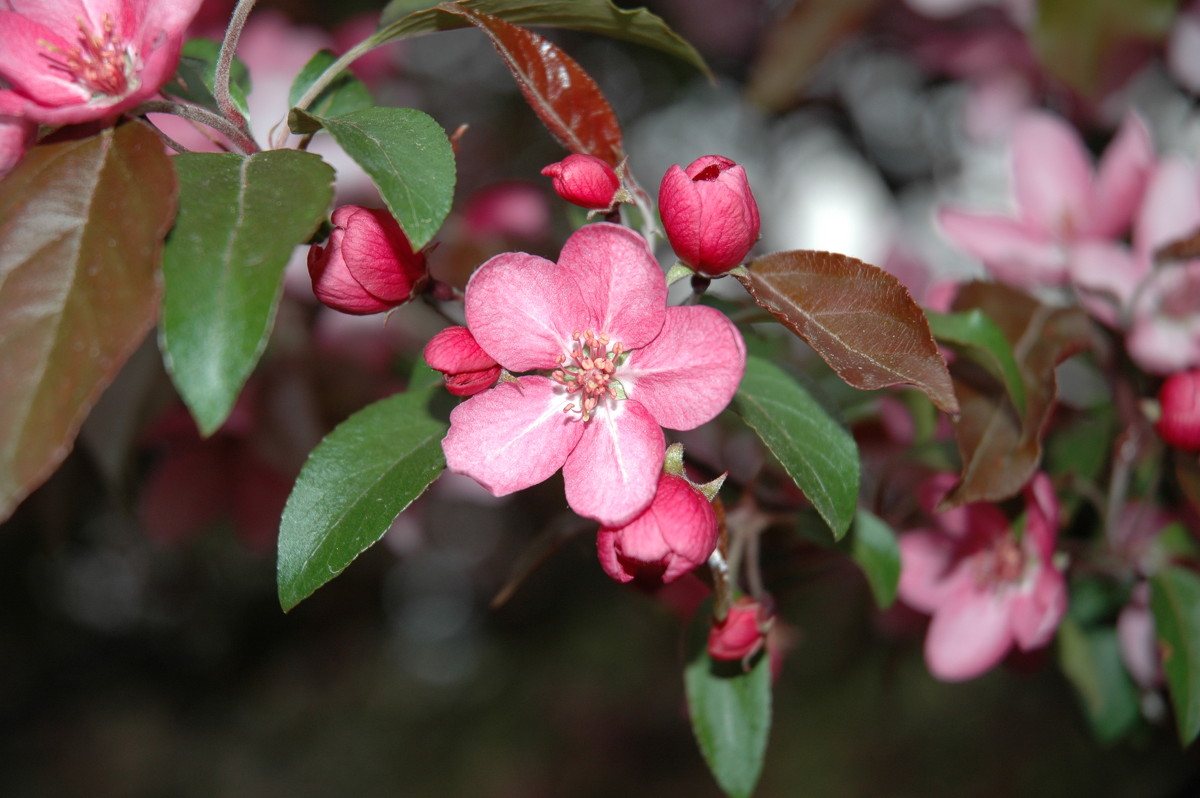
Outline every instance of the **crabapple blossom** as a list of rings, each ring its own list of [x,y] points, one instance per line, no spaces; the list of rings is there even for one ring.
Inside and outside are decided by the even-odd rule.
[[[605,210],[612,207],[620,187],[620,180],[611,165],[596,156],[576,153],[569,155],[561,161],[542,168],[541,174],[551,178],[554,189],[559,196],[571,203],[591,210]]]
[[[1189,451],[1200,450],[1200,370],[1175,373],[1166,379],[1160,389],[1158,396],[1161,412],[1155,427],[1162,439],[1170,446]]]
[[[685,169],[676,164],[669,168],[660,183],[659,206],[666,236],[679,259],[694,270],[713,276],[720,275],[740,265],[758,238],[760,226],[759,212],[743,167],[722,156],[708,155],[695,160]]]
[[[411,300],[424,286],[428,279],[424,255],[413,251],[402,229],[387,210],[347,205],[335,210],[331,218],[335,227],[325,247],[314,243],[308,253],[308,267],[315,294],[320,301],[333,309],[352,314],[363,315],[385,311]]]
[[[1071,263],[1081,257],[1076,247],[1092,241],[1106,242],[1124,233],[1141,202],[1154,160],[1151,138],[1142,120],[1130,113],[1094,170],[1080,135],[1060,117],[1041,111],[1029,111],[1014,124],[1012,136],[1012,181],[1016,212],[1014,217],[943,208],[937,217],[944,233],[961,249],[980,260],[998,280],[1025,290],[1066,284],[1071,277]]]
[[[718,526],[716,516],[709,500],[683,477],[663,472],[659,477],[654,499],[642,512],[626,524],[618,526],[601,526],[597,539],[598,556],[606,573],[618,582],[629,582],[639,577],[669,584],[708,560],[718,541]]]
[[[522,252],[502,253],[485,262],[469,280],[465,295],[466,325],[484,352],[512,374],[528,373],[472,397],[454,409],[443,447],[450,470],[471,476],[499,497],[541,482],[562,468],[568,505],[579,514],[612,527],[628,524],[653,501],[664,458],[663,428],[690,430],[715,417],[732,399],[745,368],[745,346],[736,328],[722,313],[704,306],[666,307],[666,279],[643,238],[626,228],[606,222],[583,226],[565,241],[558,263]]]
[[[766,634],[774,620],[770,608],[749,596],[742,596],[736,600],[724,618],[714,624],[709,633],[707,645],[708,653],[713,659],[731,661],[744,661],[753,656],[766,645]]]
[[[424,356],[427,363],[436,370],[442,372],[447,389],[451,393],[458,396],[471,396],[492,386],[500,376],[501,370],[498,364],[482,350],[466,327],[453,326],[444,329],[434,336],[425,347]]]
[[[200,0],[43,0],[39,2],[1,1],[0,6],[0,78],[10,86],[0,90],[0,115],[21,117],[42,124],[70,124],[112,117],[155,95],[176,69],[185,30],[200,5]]]
[[[1026,651],[1048,644],[1065,612],[1067,597],[1064,576],[1052,559],[1060,512],[1049,478],[1039,472],[1025,489],[1026,521],[1023,534],[1017,535],[998,506],[984,502],[973,503],[933,515],[933,526],[905,533],[900,540],[902,570],[899,582],[899,597],[912,607],[932,615],[924,646],[926,662],[933,676],[946,681],[972,680],[997,664],[1014,645]],[[937,474],[921,490],[922,504],[930,513],[958,479],[952,474]]]

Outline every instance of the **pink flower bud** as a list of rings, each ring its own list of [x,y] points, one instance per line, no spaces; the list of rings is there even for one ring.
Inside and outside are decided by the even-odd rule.
[[[622,527],[600,527],[597,541],[598,555],[604,571],[617,581],[628,582],[636,578],[652,582],[670,583],[706,561],[717,545],[718,535],[716,515],[709,501],[683,478],[665,473],[660,475],[655,496],[648,507]]]
[[[453,326],[444,329],[434,336],[425,347],[424,354],[427,363],[434,369],[443,373],[447,390],[456,396],[471,396],[493,386],[500,375],[501,368],[479,345],[466,327]]]
[[[766,644],[766,633],[770,628],[773,619],[772,610],[750,597],[744,596],[736,600],[724,619],[715,623],[710,631],[707,645],[708,653],[713,659],[729,661],[745,660],[758,652]]]
[[[585,208],[596,210],[604,210],[613,206],[615,196],[620,187],[619,179],[613,168],[605,161],[595,156],[583,154],[571,154],[560,162],[548,165],[541,172],[544,176],[551,177],[554,189],[563,199]]]
[[[760,225],[759,213],[743,167],[724,157],[709,155],[697,159],[684,170],[678,165],[672,166],[663,177],[659,193],[660,212],[667,237],[680,260],[695,270],[711,275],[720,275],[741,264],[758,237]]]
[[[1174,373],[1164,381],[1159,393],[1159,401],[1161,408],[1161,414],[1156,424],[1156,428],[1159,434],[1168,445],[1185,450],[1200,450],[1200,370]]]
[[[382,312],[409,301],[423,288],[428,278],[424,255],[414,252],[399,225],[387,210],[347,205],[334,210],[332,221],[335,227],[324,247],[313,244],[308,253],[308,266],[314,292],[321,302],[334,309],[348,314],[363,315]]]

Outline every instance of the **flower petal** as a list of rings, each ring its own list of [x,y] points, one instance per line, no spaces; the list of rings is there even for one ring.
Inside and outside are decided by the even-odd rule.
[[[1119,131],[1105,151],[1098,168],[1090,216],[1082,232],[1087,235],[1107,239],[1124,235],[1142,201],[1155,159],[1154,147],[1149,131],[1139,115],[1131,111],[1126,117]]]
[[[466,288],[465,309],[467,325],[477,342],[490,356],[507,369],[514,372],[555,368],[558,357],[572,350],[571,334],[587,323],[591,311],[569,271],[546,259],[525,253],[510,252],[498,255],[485,262],[472,276]]]
[[[730,320],[721,312],[705,306],[668,307],[662,331],[648,346],[633,352],[617,374],[627,395],[643,404],[661,426],[678,430],[691,430],[712,419],[727,406],[735,394],[745,369],[746,351],[742,336]]]
[[[996,278],[1015,287],[1031,288],[1064,283],[1067,275],[1064,258],[1047,235],[1032,229],[1024,223],[1001,216],[976,214],[947,208],[938,213],[938,222],[945,235],[959,248],[980,260]]]
[[[1149,262],[1135,257],[1126,245],[1114,242],[1093,240],[1080,243],[1069,248],[1068,261],[1071,279],[1081,302],[1094,317],[1115,330],[1123,327],[1123,318],[1149,266]]]
[[[587,320],[581,319],[576,324],[590,324],[597,334],[605,333],[628,349],[645,346],[657,335],[662,326],[667,294],[665,278],[657,261],[640,235],[625,227],[609,223],[597,223],[581,227],[564,243],[558,266],[571,274],[590,312]]]
[[[1200,192],[1195,168],[1182,158],[1170,157],[1160,161],[1151,178],[1136,221],[1133,239],[1137,256],[1150,262],[1159,248],[1191,235],[1200,225]]]
[[[934,676],[944,681],[965,681],[981,675],[1001,661],[1013,642],[1009,625],[1010,607],[1002,598],[992,591],[972,589],[970,585],[963,585],[961,589],[946,598],[935,614],[928,630],[924,650],[927,665]]]
[[[1059,117],[1045,112],[1031,112],[1017,122],[1013,130],[1013,185],[1020,218],[1032,228],[1056,238],[1080,227],[1088,218],[1093,187],[1092,167],[1085,147],[1078,133]]]
[[[647,409],[635,400],[608,400],[616,407],[600,407],[588,423],[578,443],[567,458],[563,471],[567,501],[575,512],[607,526],[623,526],[648,506],[654,497],[664,457],[665,441],[661,428]]]
[[[942,603],[947,594],[952,591],[959,580],[956,570],[953,540],[943,535],[925,530],[915,530],[906,533],[900,537],[901,572],[898,585],[898,596],[907,604],[920,611],[932,614]]]
[[[1055,633],[1067,607],[1067,591],[1063,575],[1050,564],[1040,563],[1032,586],[1027,587],[1011,600],[1011,627],[1017,643],[1022,650],[1031,650],[1047,644]]]
[[[515,381],[505,382],[458,405],[450,414],[451,427],[442,444],[449,470],[472,477],[496,496],[506,495],[544,481],[562,466],[582,436],[584,426],[575,415],[562,412],[563,398],[556,385],[547,378],[527,375]]]

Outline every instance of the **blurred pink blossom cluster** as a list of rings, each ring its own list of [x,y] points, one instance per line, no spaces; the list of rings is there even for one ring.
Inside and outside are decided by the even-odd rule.
[[[1176,156],[1158,157],[1146,124],[1135,114],[1129,114],[1095,166],[1078,131],[1061,118],[1045,111],[1028,111],[1019,118],[1012,133],[1012,213],[1005,215],[979,213],[957,208],[943,208],[938,217],[943,231],[956,246],[981,260],[993,278],[1028,291],[1061,290],[1085,308],[1092,316],[1121,335],[1131,358],[1144,372],[1164,376],[1200,365],[1200,259],[1172,256],[1168,246],[1184,242],[1200,230],[1200,177],[1195,164]]]

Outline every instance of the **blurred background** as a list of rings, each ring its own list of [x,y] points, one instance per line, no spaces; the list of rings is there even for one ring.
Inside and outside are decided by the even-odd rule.
[[[148,340],[98,405],[67,462],[0,530],[0,719],[0,794],[18,796],[562,796],[719,795],[692,737],[681,690],[687,620],[696,600],[682,591],[650,596],[610,582],[595,562],[593,527],[568,513],[557,480],[499,501],[464,479],[445,476],[346,572],[285,616],[275,598],[274,537],[283,503],[308,450],[349,413],[400,388],[441,318],[419,302],[382,319],[345,317],[315,304],[299,252],[269,348],[228,425],[202,441],[164,373],[154,340]],[[596,36],[542,30],[593,74],[620,117],[633,172],[652,195],[666,167],[717,152],[745,165],[764,217],[759,251],[828,248],[892,269],[924,303],[942,282],[983,272],[941,239],[931,218],[942,203],[1003,209],[1008,198],[1006,130],[1025,107],[1051,108],[1100,146],[1131,107],[1146,116],[1160,151],[1194,156],[1199,145],[1194,8],[1159,2],[974,2],[967,0],[662,0],[646,3],[705,55],[716,81],[659,52]],[[854,562],[798,530],[778,528],[764,538],[764,575],[779,604],[782,666],[775,684],[773,728],[758,796],[1190,796],[1200,794],[1200,759],[1179,747],[1158,695],[1145,695],[1145,724],[1121,742],[1098,742],[1051,651],[1020,657],[966,685],[936,683],[921,661],[922,619],[900,607],[881,614]],[[552,257],[581,216],[557,199],[539,170],[564,155],[527,107],[491,45],[476,31],[458,31],[392,44],[359,65],[379,104],[421,107],[451,132],[462,126],[456,206],[429,261],[437,277],[459,285],[490,254],[515,248]],[[380,8],[368,3],[264,2],[252,14],[239,53],[252,72],[251,121],[260,143],[286,113],[290,80],[315,49],[344,49],[369,33]],[[686,442],[699,463],[754,459],[744,428],[734,418]],[[339,171],[339,201],[373,204],[369,185],[345,158],[318,142]],[[219,38],[231,7],[209,2],[193,32]],[[1112,6],[1131,16],[1121,26],[1095,14]]]

